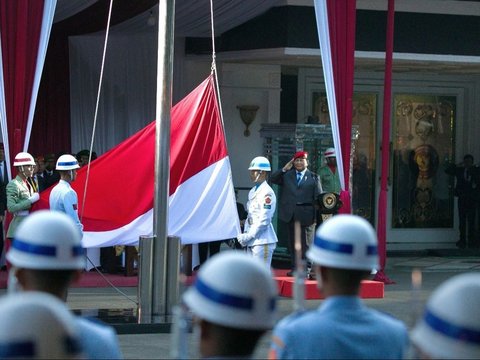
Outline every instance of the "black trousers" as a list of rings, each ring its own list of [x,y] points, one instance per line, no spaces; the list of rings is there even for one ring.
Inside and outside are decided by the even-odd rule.
[[[306,252],[308,248],[308,244],[313,240],[315,229],[315,223],[309,225],[301,225],[300,233],[301,237],[301,252],[302,260],[306,260]],[[288,246],[290,254],[291,262],[292,266],[292,270],[294,270],[296,266],[295,241],[295,220],[293,219],[287,223],[288,229]]]
[[[212,242],[198,243],[199,257],[200,265],[201,265],[206,261],[209,256],[208,255],[212,256],[219,252],[222,241],[216,241]],[[210,255],[209,253],[210,250]]]
[[[475,227],[476,205],[474,199],[470,196],[459,196],[458,201],[459,224],[460,238],[460,242],[467,243],[472,246],[475,239]]]

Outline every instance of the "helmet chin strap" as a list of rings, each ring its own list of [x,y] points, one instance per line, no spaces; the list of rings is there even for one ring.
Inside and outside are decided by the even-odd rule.
[[[263,171],[261,170],[260,170],[257,175],[254,181],[256,184],[258,181],[258,180],[260,177]]]
[[[19,292],[23,290],[21,285],[18,281],[17,276],[17,271],[18,269],[14,266],[13,265],[8,274],[7,283],[7,293],[10,294]]]
[[[322,280],[320,267],[316,266],[314,272],[315,270],[316,279],[317,283],[316,285],[318,290],[321,291],[322,291],[323,287],[323,282]]]
[[[20,172],[26,180],[28,177],[26,173],[25,172],[25,166],[21,165],[23,166],[20,166]]]
[[[65,181],[70,183],[71,182],[74,180],[74,169],[69,169],[71,170],[62,170],[61,173],[61,179],[63,179]]]

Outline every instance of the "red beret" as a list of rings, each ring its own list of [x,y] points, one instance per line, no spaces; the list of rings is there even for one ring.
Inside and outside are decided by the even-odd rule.
[[[299,151],[295,153],[293,159],[294,157],[294,160],[298,158],[305,158],[305,160],[308,156],[308,153],[304,151]]]

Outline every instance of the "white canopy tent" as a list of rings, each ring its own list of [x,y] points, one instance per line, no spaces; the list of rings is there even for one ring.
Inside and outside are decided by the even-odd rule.
[[[155,118],[156,57],[158,4],[151,9],[111,28],[109,36],[100,105],[95,133],[94,150],[100,155],[143,127]],[[105,31],[96,33],[70,37],[69,42],[70,60],[71,142],[73,151],[89,148],[92,134],[93,120]],[[175,21],[176,49],[174,64],[174,81],[181,78],[181,65],[183,58],[183,36],[211,37],[210,10],[209,1],[177,0]],[[214,4],[215,24],[215,31],[217,35],[234,27],[262,13],[281,1],[275,0],[256,1],[255,3],[226,0],[216,0]],[[179,94],[179,87],[174,85],[174,102],[185,94]],[[77,0],[78,7],[83,1]],[[59,5],[65,1],[59,1]]]

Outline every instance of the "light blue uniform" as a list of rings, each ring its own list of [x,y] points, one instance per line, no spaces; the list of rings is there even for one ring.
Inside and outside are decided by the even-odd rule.
[[[294,314],[285,318],[274,328],[270,352],[270,359],[402,359],[408,346],[408,333],[404,324],[398,320],[365,306],[358,296],[332,296],[325,300],[317,310]]]
[[[58,184],[53,188],[50,194],[49,201],[49,205],[51,210],[59,211],[65,213],[74,221],[80,232],[83,237],[83,226],[80,221],[78,214],[78,200],[76,192],[73,190],[68,182],[64,180],[60,180]]]
[[[98,323],[94,321],[85,318],[77,317],[77,328],[79,332],[81,344],[87,359],[122,359],[123,357],[120,351],[117,335],[116,334],[112,327]]]

